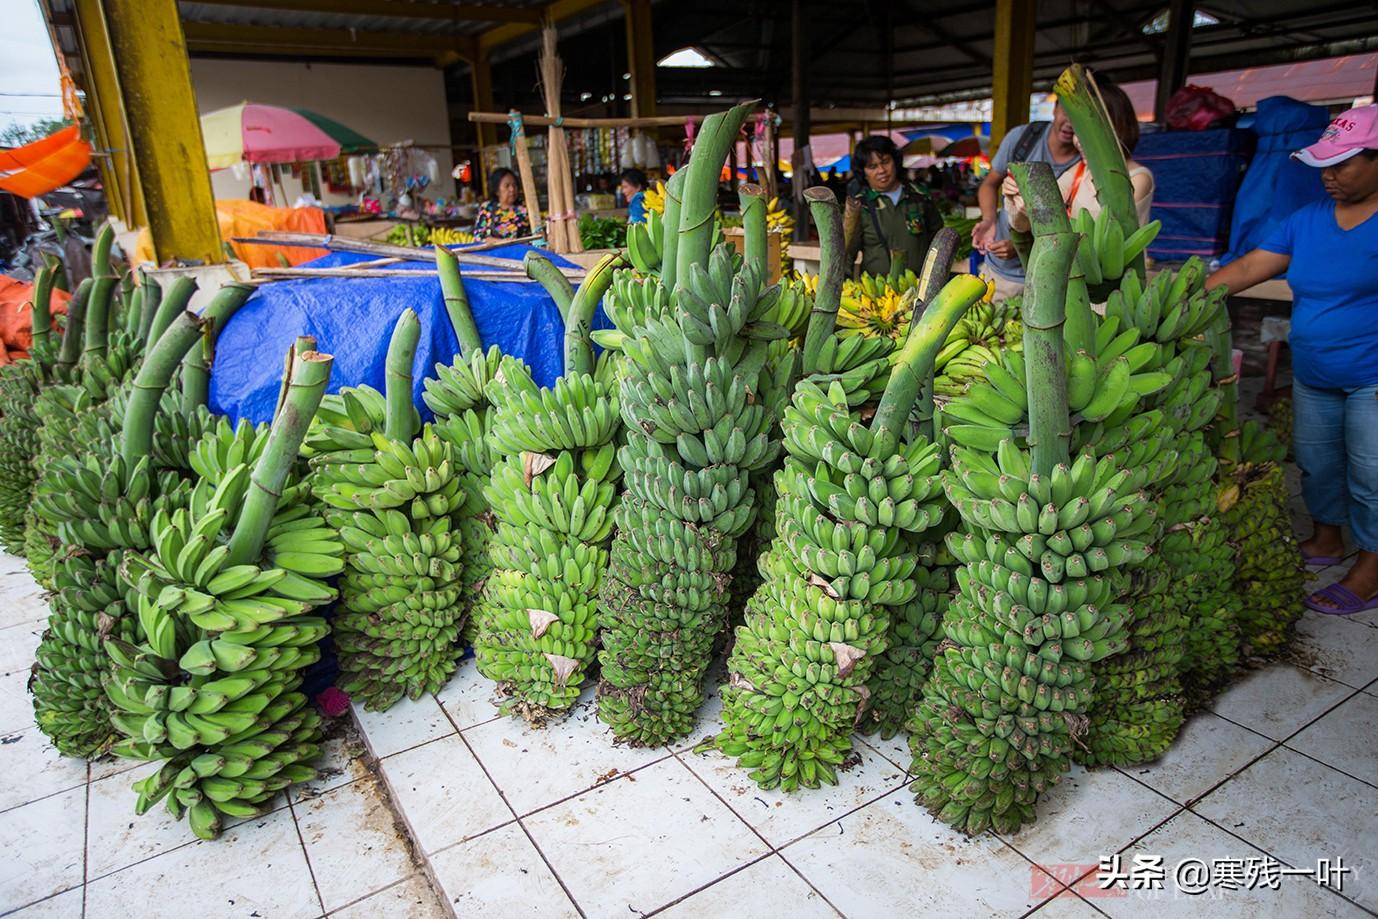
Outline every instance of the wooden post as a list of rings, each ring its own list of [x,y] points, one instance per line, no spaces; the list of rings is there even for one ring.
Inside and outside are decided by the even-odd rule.
[[[810,111],[807,68],[809,59],[807,17],[804,0],[792,0],[792,88],[793,104],[792,131],[794,146],[791,163],[793,169],[792,186],[792,196],[798,204],[796,219],[796,225],[799,230],[804,230],[808,223],[802,219],[803,203],[803,182],[802,169],[805,161],[804,152],[810,141]]]
[[[628,69],[630,74],[631,112],[637,118],[654,116],[656,112],[656,86],[651,4],[650,0],[623,0],[625,17]]]
[[[991,126],[991,149],[993,154],[1004,135],[1012,128],[1027,122],[1029,117],[1029,101],[1032,91],[1034,44],[1036,32],[1036,0],[996,0],[993,58],[993,106]]]
[[[1195,8],[1194,0],[1170,0],[1168,8],[1168,24],[1161,59],[1161,67],[1155,97],[1155,120],[1161,123],[1165,121],[1167,106],[1171,96],[1185,84],[1188,71],[1190,47]]]
[[[96,159],[105,183],[112,210],[130,227],[147,225],[148,220],[135,166],[105,16],[99,0],[75,0],[78,46],[83,66],[82,80],[89,98],[86,109],[96,126],[98,139],[102,147],[109,155]]]
[[[523,119],[519,112],[512,110],[509,114],[509,121],[512,131],[511,139],[514,149],[524,199],[531,225],[532,232],[538,234],[544,238],[545,232],[542,220],[538,190],[528,150]]]
[[[482,54],[470,64],[472,98],[474,111],[490,111],[494,108],[491,78],[491,66],[487,54]],[[482,193],[485,198],[496,192],[488,188],[488,172],[483,157],[486,148],[496,143],[495,132],[489,125],[480,122],[475,125],[479,152],[477,168],[480,175],[480,185]]]
[[[176,0],[103,0],[107,26],[136,168],[145,200],[149,226],[158,260],[178,259],[213,264],[224,262],[224,257],[186,48]]]

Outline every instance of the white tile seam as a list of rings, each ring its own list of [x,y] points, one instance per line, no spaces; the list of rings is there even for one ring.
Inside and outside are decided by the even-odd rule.
[[[294,830],[306,864],[313,889],[316,895],[318,903],[323,913],[327,913],[324,904],[324,900],[311,858],[310,852],[305,843],[293,803],[289,794],[288,799],[288,807],[292,818]]]
[[[39,904],[71,892],[80,888],[84,888],[85,884],[75,884],[32,901],[27,902],[6,911],[0,914],[0,919],[5,916],[10,916]],[[83,892],[83,905],[84,903],[84,890]]]
[[[89,869],[89,851],[91,795],[91,778],[92,768],[89,760],[86,764],[87,779],[85,789],[84,826],[82,850],[83,867],[82,896],[82,919],[86,916],[87,889]]]
[[[759,856],[739,865],[722,875],[670,901],[641,914],[641,919],[651,919],[688,900],[700,893],[733,876],[776,855],[773,851],[767,851]]]
[[[1354,775],[1338,767],[1289,744],[1282,742],[1277,745],[1318,764],[1345,777],[1377,790],[1378,784]]]

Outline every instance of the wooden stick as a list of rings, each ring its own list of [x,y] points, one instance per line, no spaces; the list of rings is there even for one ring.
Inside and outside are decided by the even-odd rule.
[[[453,246],[445,247],[450,251],[462,251],[471,253],[499,248],[504,245],[530,242],[540,238],[534,235],[499,240],[495,239],[475,244],[454,244],[466,246],[463,250],[458,250]],[[382,267],[393,265],[408,261],[427,261],[431,259],[423,258],[405,259],[398,257],[386,257],[352,264],[344,267],[359,269]],[[422,253],[432,253],[434,249],[417,249]]]
[[[526,139],[524,122],[521,114],[513,110],[510,114],[509,123],[512,129],[512,142],[516,156],[523,195],[531,226],[532,232],[544,232],[540,203]]]
[[[252,277],[260,279],[268,278],[275,279],[340,277],[346,278],[438,277],[436,270],[413,270],[380,268],[354,269],[349,267],[319,268],[280,268],[253,268]],[[524,273],[519,275],[507,271],[466,271],[463,277],[472,279],[507,282],[528,282],[532,281]],[[585,270],[561,268],[561,273],[572,280],[582,280],[586,274]]]
[[[539,115],[523,115],[523,123],[530,127],[549,127],[553,125],[568,128],[627,127],[665,127],[682,126],[688,121],[700,122],[708,116],[695,114],[682,116],[652,116],[633,118],[565,117],[554,117]],[[505,113],[487,112],[469,112],[468,117],[469,122],[487,124],[509,124],[509,115]],[[751,116],[754,121],[763,118],[764,114]]]
[[[429,250],[367,241],[332,235],[271,231],[261,231],[256,237],[235,237],[234,242],[295,247],[324,248],[330,251],[346,252],[396,258],[406,261],[433,261],[433,255]],[[519,272],[523,271],[521,261],[475,254],[462,248],[448,247],[460,262]],[[507,244],[532,238],[525,237],[521,239],[503,240],[501,244]]]

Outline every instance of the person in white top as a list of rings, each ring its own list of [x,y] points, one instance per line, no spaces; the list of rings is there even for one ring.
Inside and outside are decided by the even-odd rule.
[[[1132,159],[1132,153],[1138,141],[1140,130],[1132,102],[1121,87],[1098,75],[1098,86],[1114,131],[1125,153],[1127,167],[1140,224],[1148,223],[1154,192],[1154,179],[1150,170]],[[1084,158],[1060,176],[1058,181],[1070,217],[1085,208],[1094,216],[1100,213],[1101,205],[1096,196],[1095,184]],[[1026,233],[1030,227],[1026,208],[1013,177],[1007,177],[1002,186],[1011,227]]]

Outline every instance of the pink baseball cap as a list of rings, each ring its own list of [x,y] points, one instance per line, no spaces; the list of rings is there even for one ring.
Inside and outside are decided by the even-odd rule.
[[[1315,167],[1327,167],[1339,164],[1367,149],[1378,149],[1378,103],[1352,108],[1336,117],[1325,130],[1317,142],[1292,154],[1293,158],[1307,165]]]

